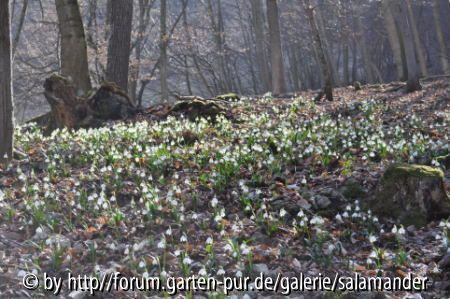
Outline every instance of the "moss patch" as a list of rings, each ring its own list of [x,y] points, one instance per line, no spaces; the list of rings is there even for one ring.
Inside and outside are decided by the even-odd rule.
[[[387,169],[383,177],[383,180],[398,179],[407,177],[411,176],[421,178],[427,177],[434,178],[444,178],[444,173],[440,169],[428,166],[422,165],[398,164],[392,166]]]
[[[239,101],[240,99],[240,97],[235,93],[228,93],[226,94],[220,95],[214,98],[218,100],[231,101]]]

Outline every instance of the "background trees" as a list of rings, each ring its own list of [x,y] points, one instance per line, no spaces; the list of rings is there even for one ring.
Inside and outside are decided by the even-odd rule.
[[[13,148],[13,128],[14,126],[13,119],[12,81],[11,64],[12,59],[11,50],[10,21],[10,14],[9,1],[0,1],[0,163],[4,163],[12,158]]]
[[[397,80],[408,80],[411,66],[407,65],[416,61],[419,76],[441,75],[449,72],[448,59],[450,51],[446,42],[450,37],[450,4],[445,0],[409,1],[400,16],[392,5],[399,2],[387,0],[377,1],[360,0],[354,1],[310,0],[323,49],[319,52],[308,16],[302,5],[303,1],[248,0],[225,0],[179,1],[143,0],[123,1],[65,0],[61,1],[49,0],[33,1],[17,0],[13,3],[13,40],[17,41],[14,65],[15,75],[14,86],[17,99],[16,116],[22,120],[41,113],[46,101],[42,95],[42,79],[53,72],[68,73],[83,90],[88,89],[87,64],[92,84],[97,85],[104,79],[115,81],[123,88],[127,87],[131,98],[139,104],[146,105],[173,98],[173,94],[197,94],[207,96],[230,91],[246,94],[260,94],[269,91],[282,94],[308,89],[322,89],[329,80],[335,86],[348,85],[355,81],[372,84]],[[79,24],[58,22],[58,15],[63,13],[58,7],[68,4],[73,8],[77,2],[85,33]],[[74,45],[67,47],[68,36],[80,40],[83,33],[87,41],[87,58],[84,59],[82,43],[73,41]],[[65,33],[76,28],[79,32],[72,36]],[[323,72],[324,68],[330,71],[331,81]],[[114,6],[121,13],[114,18]],[[79,61],[72,67],[65,67],[72,61]],[[410,49],[405,43],[412,43],[412,53],[407,53]],[[278,8],[278,16],[275,15],[274,7]],[[130,22],[130,11],[135,17]],[[84,74],[75,77],[69,73]],[[321,58],[323,52],[327,66]],[[114,71],[116,64],[121,69]],[[124,35],[116,39],[119,33]]]

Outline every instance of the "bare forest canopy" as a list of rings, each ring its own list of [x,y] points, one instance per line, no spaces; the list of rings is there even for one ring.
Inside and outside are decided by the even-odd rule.
[[[108,78],[107,73],[118,74],[132,100],[145,106],[173,99],[175,94],[210,97],[232,91],[247,95],[271,92],[282,94],[311,89],[321,89],[328,83],[334,86],[346,86],[356,81],[363,83],[377,83],[404,80],[413,75],[423,77],[442,74],[449,71],[450,7],[448,0],[404,1],[406,5],[396,5],[402,1],[380,1],[358,0],[354,1],[314,0],[277,1],[247,0],[200,0],[165,1],[155,0],[115,1],[78,0],[87,46],[88,65],[91,84],[98,87],[105,79],[120,80],[116,78]],[[61,41],[67,28],[58,22],[57,8],[54,0],[13,0],[11,4],[15,107],[16,118],[21,122],[49,110],[42,88],[43,81],[53,73],[59,73],[65,66],[64,55],[73,56],[78,53],[64,53]],[[125,50],[126,56],[120,59],[129,59],[128,69],[116,69],[120,64],[108,65],[108,55],[115,51],[121,54]],[[119,19],[121,26],[114,35],[114,15],[107,12],[122,2],[128,7],[116,7],[120,17],[131,14],[131,24]],[[128,46],[126,33],[131,34]],[[416,66],[411,67],[411,56]],[[112,59],[120,61],[119,56]]]

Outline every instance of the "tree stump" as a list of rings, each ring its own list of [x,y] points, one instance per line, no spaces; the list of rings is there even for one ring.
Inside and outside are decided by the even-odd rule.
[[[95,127],[108,120],[112,120],[125,119],[132,116],[139,111],[132,103],[127,94],[113,83],[103,83],[89,98],[83,98],[76,95],[75,87],[70,80],[58,75],[53,75],[46,79],[44,84],[45,96],[51,108],[48,124],[46,131],[48,133],[56,129],[68,128],[72,129],[90,127]]]
[[[443,178],[443,172],[439,169],[422,165],[418,165],[401,164],[389,167],[385,172],[379,184],[373,197],[368,201],[368,207],[376,214],[396,219],[406,226],[413,224],[417,227],[421,227],[433,220],[439,220],[450,216],[450,199],[446,193]]]

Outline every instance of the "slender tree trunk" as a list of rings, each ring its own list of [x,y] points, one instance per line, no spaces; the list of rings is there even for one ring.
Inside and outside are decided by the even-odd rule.
[[[344,84],[347,85],[350,83],[349,72],[349,48],[348,41],[346,40],[344,45],[343,46],[343,70]]]
[[[353,40],[352,45],[352,82],[354,82],[358,81],[358,69],[357,65],[358,61],[358,53],[357,49],[356,42],[357,41]]]
[[[264,18],[263,6],[261,0],[251,0],[252,19],[254,32],[255,36],[255,44],[257,64],[260,79],[262,83],[262,91],[265,92],[271,90],[271,81],[269,69],[268,62],[265,49]]]
[[[405,54],[407,63],[408,73],[407,87],[407,91],[410,92],[416,91],[421,89],[420,78],[420,70],[416,59],[414,43],[413,39],[411,26],[410,22],[408,18],[407,6],[406,2],[401,1],[398,3],[396,3],[397,17],[405,50]]]
[[[216,49],[215,58],[215,68],[218,72],[219,92],[225,92],[230,90],[229,81],[227,78],[227,72],[225,60],[225,55],[224,42],[223,38],[224,34],[222,30],[223,28],[221,21],[221,1],[217,0],[218,10],[218,19],[217,23],[214,16],[214,12],[211,0],[207,0],[207,7],[209,16],[211,21],[211,25],[213,30],[213,36],[215,44]]]
[[[412,11],[411,3],[410,1],[406,1],[406,6],[407,8],[409,21],[413,36],[415,46],[416,54],[417,59],[419,63],[421,74],[423,76],[427,76],[428,73],[427,70],[425,57],[422,45],[420,39],[416,21],[413,10]]]
[[[12,60],[10,22],[10,12],[9,1],[0,1],[0,87],[0,163],[6,163],[12,159],[13,149],[13,138],[14,124],[12,86]]]
[[[401,41],[392,10],[392,2],[389,0],[381,0],[382,8],[386,30],[388,34],[388,38],[393,54],[395,66],[397,71],[397,75],[399,79],[407,79],[407,70],[403,52],[402,47]]]
[[[150,11],[155,1],[153,0],[150,5],[149,0],[139,0],[139,11],[137,36],[134,44],[135,62],[130,68],[130,72],[129,93],[130,97],[134,103],[138,102],[137,96],[138,91],[137,90],[139,80],[141,64],[143,43],[144,35],[148,25],[150,17]]]
[[[358,41],[359,46],[361,49],[362,56],[364,64],[364,67],[366,75],[366,79],[368,83],[373,83],[375,82],[373,73],[372,68],[372,64],[367,47],[367,43],[364,39],[364,31],[365,31],[362,26],[361,18],[359,17],[358,16],[357,23],[357,31],[359,36]]]
[[[77,0],[55,0],[59,24],[59,28],[61,36],[61,72],[63,76],[70,77],[76,89],[77,94],[80,95],[86,94],[91,88],[88,64],[87,49],[83,24]]]
[[[129,62],[131,47],[131,35],[133,11],[133,1],[127,0],[112,0],[110,4],[110,20],[111,24],[108,48],[106,78],[106,80],[115,83],[126,92],[128,91],[128,84]]]
[[[163,102],[168,101],[169,97],[168,78],[168,67],[167,46],[168,42],[167,27],[167,0],[161,0],[160,15],[160,66],[159,64],[160,72],[160,79],[161,97]]]
[[[320,62],[324,79],[324,93],[328,101],[333,101],[333,97],[332,72],[326,57],[326,49],[325,49],[321,39],[320,32],[317,25],[314,14],[314,9],[311,5],[310,0],[303,0],[304,8],[311,28],[313,40],[316,48],[317,48],[317,53],[319,61]]]
[[[276,95],[286,93],[286,87],[283,58],[281,42],[281,38],[277,0],[267,0],[267,16],[269,25],[270,47],[271,56],[272,74],[272,82],[273,94]]]
[[[442,67],[443,72],[445,73],[449,73],[450,69],[449,68],[449,63],[447,57],[447,49],[443,32],[442,31],[441,25],[440,10],[440,0],[434,0],[433,9],[433,17],[436,29],[436,31],[440,48],[440,56]]]

